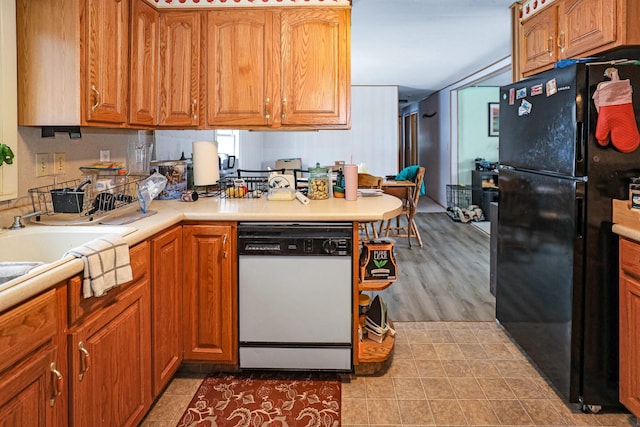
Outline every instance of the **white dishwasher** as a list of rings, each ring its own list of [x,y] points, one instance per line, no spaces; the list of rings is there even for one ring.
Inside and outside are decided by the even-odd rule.
[[[311,370],[352,371],[353,284],[352,237],[352,223],[266,223],[244,222],[238,225],[239,283],[239,366],[244,369]]]

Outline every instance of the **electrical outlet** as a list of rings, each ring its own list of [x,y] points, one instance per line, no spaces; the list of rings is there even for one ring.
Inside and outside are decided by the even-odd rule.
[[[59,153],[54,153],[53,160],[53,173],[56,174],[65,174],[66,172],[66,153],[62,152],[57,152]]]
[[[100,161],[103,162],[109,162],[110,160],[110,150],[100,150]]]
[[[45,176],[49,174],[49,153],[36,153],[36,177]]]

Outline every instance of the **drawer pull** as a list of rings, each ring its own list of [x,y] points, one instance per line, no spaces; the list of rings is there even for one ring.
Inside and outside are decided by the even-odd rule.
[[[50,406],[53,407],[58,396],[62,394],[64,384],[64,380],[62,375],[56,368],[55,362],[50,363],[50,370],[53,375],[52,383],[53,391],[52,396],[50,400]]]
[[[88,370],[90,366],[90,353],[85,349],[82,340],[78,344],[78,348],[80,352],[80,367],[79,380],[82,381],[85,374]]]

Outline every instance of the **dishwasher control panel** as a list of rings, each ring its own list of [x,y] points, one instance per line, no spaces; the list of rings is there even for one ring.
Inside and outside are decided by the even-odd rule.
[[[348,223],[240,223],[238,227],[238,255],[307,256],[348,256],[352,255],[353,230],[352,225]]]

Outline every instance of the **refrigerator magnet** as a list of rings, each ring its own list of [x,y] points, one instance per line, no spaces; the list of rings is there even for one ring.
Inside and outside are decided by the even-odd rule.
[[[509,91],[509,105],[514,105],[515,99],[515,90],[514,88],[510,88]]]
[[[525,87],[523,88],[521,88],[517,89],[516,95],[516,99],[521,99],[526,97],[527,95],[527,88]]]
[[[554,95],[556,92],[557,94],[557,87],[556,80],[555,78],[550,80],[546,83],[546,89],[547,97]]]
[[[521,116],[525,115],[529,115],[532,109],[532,104],[525,99],[523,99],[518,109],[518,115]]]
[[[540,95],[543,93],[543,84],[538,84],[531,87],[531,89],[530,94],[531,92],[531,96],[535,96]]]

